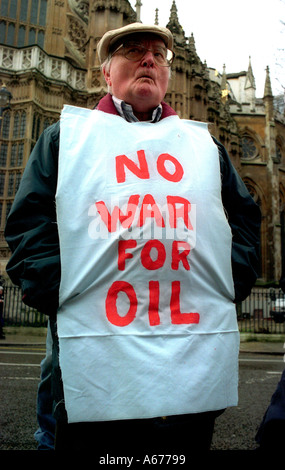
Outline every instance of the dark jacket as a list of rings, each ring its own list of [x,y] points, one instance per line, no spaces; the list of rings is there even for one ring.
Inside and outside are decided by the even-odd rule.
[[[57,175],[60,131],[59,121],[44,131],[33,150],[28,162],[7,221],[5,236],[12,253],[7,266],[7,272],[14,284],[22,288],[24,303],[48,315],[55,316],[58,305],[58,296],[60,281],[60,257],[56,213],[55,196],[57,184]],[[235,301],[240,301],[247,297],[258,276],[259,258],[260,210],[249,194],[244,184],[234,168],[224,147],[214,139],[219,151],[222,183],[222,199],[224,207],[233,234],[232,251],[232,266],[235,291]],[[114,114],[118,114],[109,94],[99,102],[98,109]],[[169,106],[163,103],[163,118],[175,113]]]

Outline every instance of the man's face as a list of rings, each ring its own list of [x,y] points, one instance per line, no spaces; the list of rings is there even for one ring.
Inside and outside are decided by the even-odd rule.
[[[123,49],[119,49],[113,56],[111,62],[109,70],[103,70],[104,75],[107,83],[112,89],[113,95],[131,105],[136,113],[145,113],[150,111],[160,104],[164,97],[167,90],[169,75],[169,68],[156,64],[152,51],[146,51],[142,58],[137,61],[133,61],[126,58],[123,53]],[[163,41],[156,36],[151,35],[142,37],[139,34],[128,43],[138,43],[148,49],[155,50],[158,46],[165,49],[165,45]]]

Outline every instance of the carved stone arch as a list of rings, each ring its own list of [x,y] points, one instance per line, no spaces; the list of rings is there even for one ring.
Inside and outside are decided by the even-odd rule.
[[[259,186],[252,178],[248,177],[243,177],[243,181],[249,192],[256,204],[258,204],[260,208],[266,203],[266,199],[261,188]]]
[[[204,90],[202,85],[198,83],[197,82],[194,86],[193,90],[194,94],[194,97],[196,101],[201,101],[203,94]]]
[[[175,63],[172,70],[174,70],[178,72],[185,72],[186,70],[186,65],[185,58],[180,56],[175,55]]]
[[[265,145],[264,141],[258,133],[250,127],[248,126],[243,127],[245,128],[241,128],[241,134],[242,134],[246,133],[254,138],[260,147],[262,147]]]

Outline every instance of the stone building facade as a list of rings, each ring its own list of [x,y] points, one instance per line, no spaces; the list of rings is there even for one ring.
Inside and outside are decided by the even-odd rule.
[[[0,81],[12,94],[11,108],[1,110],[0,147],[0,274],[4,274],[7,261],[10,255],[4,236],[5,222],[31,151],[42,131],[58,119],[64,104],[92,108],[107,91],[96,53],[98,41],[106,31],[140,20],[141,1],[137,1],[135,11],[127,0],[0,0]],[[176,59],[173,65],[166,101],[176,110],[180,117],[209,123],[211,133],[224,144],[234,165],[261,208],[262,214],[262,241],[259,283],[271,284],[279,280],[285,255],[283,246],[285,222],[285,124],[284,108],[277,111],[271,89],[268,69],[266,74],[263,98],[256,98],[254,76],[249,62],[248,71],[227,75],[225,69],[221,74],[202,63],[197,54],[193,35],[187,38],[179,21],[175,0],[173,1],[167,26],[174,34]]]

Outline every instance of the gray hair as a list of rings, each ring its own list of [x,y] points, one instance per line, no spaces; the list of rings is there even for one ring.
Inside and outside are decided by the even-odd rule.
[[[107,58],[101,65],[101,69],[102,71],[105,70],[108,72],[109,72],[112,58],[112,54],[110,53],[109,53]],[[111,88],[108,84],[107,88],[109,93],[111,93]]]

